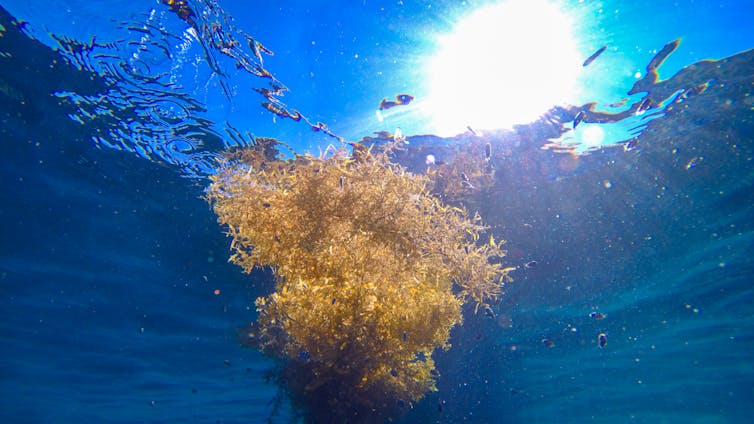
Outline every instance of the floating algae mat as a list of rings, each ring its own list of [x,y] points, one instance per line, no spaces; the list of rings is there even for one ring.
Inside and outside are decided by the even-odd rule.
[[[428,192],[429,177],[411,174],[388,159],[392,144],[375,153],[357,144],[352,155],[343,150],[322,157],[296,156],[292,159],[281,159],[274,140],[262,139],[255,146],[233,151],[207,190],[209,200],[233,239],[231,260],[250,272],[253,268],[269,266],[275,272],[276,286],[274,293],[256,300],[259,317],[247,336],[266,353],[282,360],[281,382],[313,421],[363,421],[369,416],[389,416],[396,405],[414,403],[436,388],[432,353],[436,348],[448,349],[450,330],[462,321],[462,304],[472,302],[475,311],[486,308],[500,293],[510,271],[499,263],[505,253],[492,237],[479,239],[485,229],[478,215],[470,219],[463,209],[447,206]]]

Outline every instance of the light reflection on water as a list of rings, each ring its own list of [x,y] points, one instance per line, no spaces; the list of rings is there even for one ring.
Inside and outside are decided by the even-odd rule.
[[[71,114],[71,118],[88,127],[94,141],[99,146],[132,152],[144,158],[176,165],[186,176],[199,177],[213,174],[220,153],[229,146],[254,143],[255,134],[247,132],[243,135],[232,124],[211,121],[207,103],[221,108],[247,84],[252,83],[264,107],[260,113],[278,121],[293,123],[338,138],[321,122],[314,123],[297,110],[289,107],[279,99],[288,89],[264,68],[262,57],[267,48],[232,24],[232,20],[217,4],[199,3],[205,9],[200,18],[182,16],[164,8],[153,9],[141,19],[119,24],[126,38],[111,42],[95,39],[84,42],[57,36],[62,52],[80,69],[95,72],[108,88],[96,94],[81,94],[70,91],[59,91],[57,96],[76,105],[78,113]],[[647,64],[647,73],[628,91],[633,95],[613,104],[601,105],[594,103],[569,108],[575,115],[549,116],[542,120],[560,127],[558,134],[545,140],[531,140],[546,149],[578,155],[621,144],[628,150],[634,148],[649,122],[663,117],[665,109],[690,94],[702,94],[710,80],[689,82],[690,78],[657,81],[657,70],[678,45],[678,41],[669,43]],[[230,68],[246,71],[231,73]]]

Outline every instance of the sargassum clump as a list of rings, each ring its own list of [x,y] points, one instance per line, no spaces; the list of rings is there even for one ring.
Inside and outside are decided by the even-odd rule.
[[[249,272],[255,267],[272,267],[276,278],[276,291],[255,301],[259,316],[251,336],[264,351],[307,370],[306,377],[293,388],[308,394],[324,391],[339,405],[374,408],[391,401],[416,402],[435,387],[432,353],[437,348],[447,349],[451,328],[462,322],[461,306],[468,301],[484,308],[501,293],[501,288],[510,278],[498,259],[505,255],[500,242],[480,242],[480,234],[486,230],[478,215],[469,219],[465,210],[444,205],[427,191],[428,177],[407,173],[402,167],[389,161],[387,150],[376,153],[361,147],[355,156],[341,150],[326,157],[300,156],[285,160],[276,157],[274,149],[258,145],[231,153],[207,190],[207,197],[232,239],[232,260]]]

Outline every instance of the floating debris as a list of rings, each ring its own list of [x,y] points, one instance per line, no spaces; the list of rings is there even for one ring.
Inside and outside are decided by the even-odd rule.
[[[429,166],[435,165],[436,163],[436,159],[434,155],[430,154],[428,154],[425,159],[425,164]]]
[[[584,61],[582,66],[585,67],[592,63],[592,62],[606,50],[608,46],[606,45],[600,48],[596,51]]]
[[[536,268],[537,264],[537,262],[533,260],[524,264],[524,266],[527,270],[528,269]]]

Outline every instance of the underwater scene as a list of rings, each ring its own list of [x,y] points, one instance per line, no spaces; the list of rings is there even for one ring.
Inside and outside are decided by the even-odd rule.
[[[754,3],[747,0],[616,1],[578,0],[354,1],[120,0],[48,2],[0,1],[0,333],[0,421],[8,423],[463,423],[749,423],[754,409],[754,20]]]

